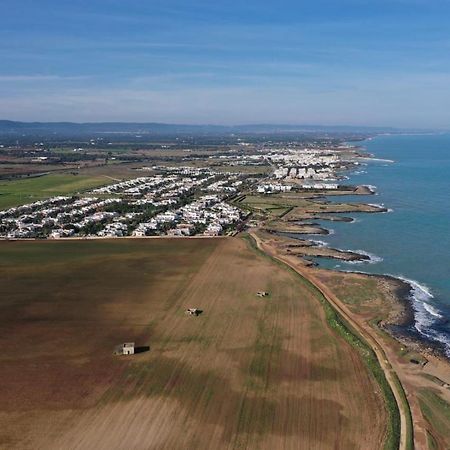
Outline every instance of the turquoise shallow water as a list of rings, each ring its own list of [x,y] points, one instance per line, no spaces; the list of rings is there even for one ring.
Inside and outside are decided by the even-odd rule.
[[[391,160],[395,162],[373,161],[349,175],[349,183],[373,185],[377,187],[377,196],[358,197],[357,201],[382,204],[393,211],[382,214],[354,214],[355,223],[321,222],[324,227],[333,229],[333,235],[318,238],[335,248],[366,251],[374,257],[372,263],[351,264],[322,259],[315,260],[323,267],[394,275],[411,281],[413,289],[412,303],[415,310],[416,330],[424,336],[444,344],[450,357],[450,134],[435,135],[408,135],[382,136],[360,143],[377,158]]]

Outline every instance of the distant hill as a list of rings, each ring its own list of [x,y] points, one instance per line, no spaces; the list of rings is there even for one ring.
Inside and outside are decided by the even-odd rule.
[[[216,125],[195,125],[152,123],[105,122],[91,123],[55,122],[23,122],[4,120],[0,120],[0,135],[11,137],[16,136],[53,136],[57,135],[61,137],[68,136],[84,136],[120,134],[165,135],[227,135],[235,133],[240,134],[296,134],[324,132],[335,133],[369,133],[392,132],[398,131],[392,128],[346,126],[300,125],[286,125],[264,124],[226,126]]]

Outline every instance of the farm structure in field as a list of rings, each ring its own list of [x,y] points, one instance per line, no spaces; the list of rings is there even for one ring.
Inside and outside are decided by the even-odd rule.
[[[261,298],[269,296],[269,293],[264,291],[258,291],[256,295],[259,297],[261,297]]]
[[[114,353],[120,355],[133,355],[135,352],[135,344],[134,342],[130,342],[128,343],[124,343],[117,346]]]
[[[203,311],[197,308],[189,308],[184,312],[188,315],[197,316],[199,316]]]

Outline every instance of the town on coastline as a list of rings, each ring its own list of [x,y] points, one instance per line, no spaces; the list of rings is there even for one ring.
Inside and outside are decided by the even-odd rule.
[[[345,186],[343,171],[359,165],[358,155],[354,148],[343,145],[314,148],[281,147],[276,145],[252,146],[241,143],[241,148],[245,148],[245,153],[235,151],[213,157],[230,170],[217,171],[209,163],[202,167],[179,164],[175,166],[167,165],[141,166],[133,169],[139,176],[123,180],[70,196],[56,196],[0,210],[0,237],[8,239],[41,238],[96,237],[195,236],[215,236],[234,233],[244,228],[246,220],[251,217],[252,209],[243,205],[241,195],[272,197],[276,194],[291,194],[291,199],[321,197],[331,192],[335,194],[372,194],[372,188]],[[272,167],[272,171],[266,174],[246,172],[246,168],[264,167]]]

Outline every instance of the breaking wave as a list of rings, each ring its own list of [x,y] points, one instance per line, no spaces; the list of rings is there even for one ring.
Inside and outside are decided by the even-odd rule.
[[[450,336],[446,333],[441,332],[435,327],[441,322],[445,321],[444,315],[438,310],[436,306],[431,304],[434,297],[430,289],[426,286],[415,281],[402,276],[397,276],[395,277],[407,283],[411,286],[411,292],[410,297],[412,306],[414,310],[414,317],[415,321],[414,328],[423,336],[438,342],[444,345],[446,354],[450,357]]]
[[[361,250],[355,250],[355,254],[356,253],[367,256],[371,259],[364,261],[363,262],[375,264],[383,261],[383,258],[372,253]]]
[[[376,255],[372,253],[362,250],[354,250],[346,249],[348,250],[340,249],[335,249],[344,252],[349,252],[360,255],[366,256],[370,259],[361,260],[349,261],[345,261],[346,264],[350,264],[354,265],[361,264],[375,264],[380,262],[383,261],[383,258]]]
[[[375,194],[377,190],[377,186],[368,184],[364,185],[361,185],[369,189],[371,193]]]
[[[381,204],[377,203],[368,203],[368,205],[381,209],[384,209],[385,207],[385,206],[382,202]],[[384,213],[390,213],[394,211],[392,208],[387,208],[387,211],[382,212]]]
[[[374,203],[368,203],[369,206],[371,206],[382,209],[385,208],[384,204]]]
[[[426,303],[423,304],[423,305],[426,311],[428,312],[433,316],[439,318],[437,319],[442,319],[444,318],[442,314],[434,307]]]
[[[308,240],[316,245],[316,246],[321,247],[326,247],[330,244],[324,241],[314,239],[310,239]]]

